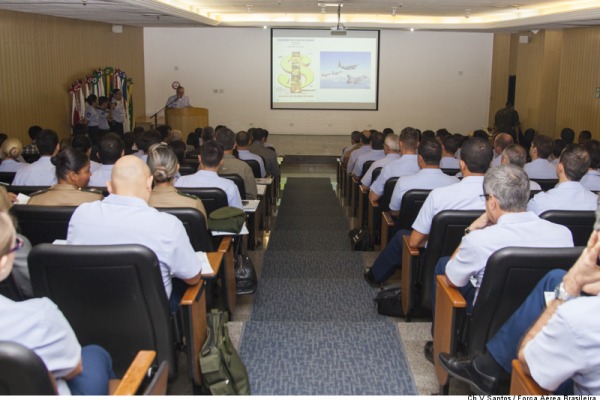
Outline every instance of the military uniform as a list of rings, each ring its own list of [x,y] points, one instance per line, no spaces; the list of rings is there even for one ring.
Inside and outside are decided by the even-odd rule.
[[[245,189],[246,193],[244,194],[246,199],[257,199],[257,184],[251,168],[246,162],[236,159],[233,155],[225,154],[223,159],[223,163],[218,172],[220,174],[238,174],[244,181]]]
[[[149,205],[156,208],[180,207],[183,208],[194,208],[199,210],[204,216],[206,220],[207,217],[206,212],[202,202],[198,197],[178,191],[174,186],[165,186],[163,187],[155,187],[152,191],[149,201]]]
[[[102,193],[92,189],[79,189],[73,185],[67,184],[56,184],[49,188],[38,191],[31,194],[31,198],[27,204],[31,205],[58,206],[78,206],[83,203],[104,199]]]
[[[260,156],[264,159],[265,163],[266,173],[271,176],[278,177],[280,176],[280,172],[279,165],[277,162],[277,158],[276,154],[272,151],[265,148],[261,143],[257,142],[253,142],[249,147],[249,151]]]

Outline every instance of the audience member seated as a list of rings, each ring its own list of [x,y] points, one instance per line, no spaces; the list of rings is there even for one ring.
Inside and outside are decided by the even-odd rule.
[[[590,131],[588,130],[583,130],[579,133],[578,140],[578,144],[584,144],[590,140],[592,140],[592,135]]]
[[[589,169],[586,174],[582,177],[580,181],[583,187],[591,191],[600,191],[600,171],[597,170],[600,166],[600,142],[590,139],[583,144],[584,148],[586,149],[590,156],[590,165]]]
[[[103,136],[100,142],[98,156],[103,165],[90,177],[89,186],[96,187],[106,187],[109,180],[110,182],[113,167],[117,160],[124,155],[124,142],[116,133],[108,133]]]
[[[175,187],[182,188],[188,187],[193,188],[209,187],[222,189],[226,193],[228,200],[228,205],[231,207],[243,208],[239,191],[235,183],[232,181],[218,176],[217,171],[223,163],[223,158],[224,152],[222,147],[217,144],[213,139],[203,144],[201,148],[201,152],[199,158],[200,166],[200,170],[194,174],[183,176],[175,182]]]
[[[364,164],[368,161],[377,161],[385,156],[384,145],[384,137],[383,133],[376,131],[370,135],[370,150],[358,156],[351,174],[360,179],[362,175]]]
[[[237,174],[243,179],[245,191],[244,195],[246,199],[257,199],[258,195],[256,181],[251,168],[249,164],[234,157],[233,154],[236,144],[235,145],[236,136],[233,131],[225,127],[216,132],[216,140],[217,144],[223,147],[224,151],[223,163],[217,172],[220,174]]]
[[[566,380],[573,378],[575,394],[596,394],[600,391],[599,368],[597,355],[600,345],[597,336],[599,319],[594,317],[597,313],[600,290],[600,275],[597,263],[600,252],[600,242],[598,238],[598,231],[594,231],[581,256],[568,272],[561,270],[551,271],[540,281],[522,304],[486,344],[486,353],[466,359],[462,359],[441,352],[438,360],[450,375],[469,384],[483,394],[498,394],[498,384],[512,372],[512,360],[518,357],[525,371],[534,378],[537,383],[547,390],[554,391]],[[554,292],[554,299],[547,305],[546,292]],[[568,390],[568,384],[562,388]]]
[[[347,163],[347,171],[349,175],[353,175],[354,168],[357,161],[360,156],[371,151],[372,149],[370,145],[371,136],[371,132],[368,130],[363,130],[360,135],[360,145],[358,148],[351,152]],[[360,175],[360,172],[357,174]]]
[[[517,144],[511,144],[506,147],[502,153],[501,160],[501,164],[510,164],[519,166],[521,169],[525,165],[527,156],[525,148]],[[541,187],[537,182],[530,180],[530,190],[541,191]]]
[[[565,145],[568,145],[574,143],[575,135],[575,133],[573,129],[569,128],[563,128],[560,134],[560,138],[564,141]]]
[[[464,142],[461,153],[460,168],[464,177],[459,183],[435,189],[429,194],[412,226],[413,230],[410,235],[409,243],[412,247],[421,248],[425,247],[434,216],[440,211],[453,209],[462,210],[485,210],[485,202],[483,198],[483,179],[492,159],[492,148],[487,139],[477,138],[471,138]],[[401,266],[402,254],[402,238],[406,233],[400,229],[393,237],[378,257],[370,270],[365,273],[364,277],[370,285],[377,286],[392,276],[396,269]]]
[[[384,140],[384,152],[385,156],[373,162],[370,167],[365,174],[361,181],[361,185],[365,188],[369,188],[372,183],[372,176],[374,169],[381,168],[390,163],[400,158],[399,149],[399,138],[396,134],[392,133],[386,136]]]
[[[455,155],[459,149],[459,140],[452,135],[448,135],[443,139],[441,143],[442,147],[442,157],[439,164],[439,168],[455,169],[459,169],[459,160],[455,156]]]
[[[90,160],[90,170],[92,174],[96,172],[103,165],[100,163],[92,160],[92,158],[98,157],[97,153],[92,156],[92,143],[88,135],[84,134],[77,134],[72,137],[70,145],[73,148],[78,149],[82,151],[87,154],[87,155]]]
[[[395,215],[399,214],[402,200],[402,198],[407,191],[414,189],[433,189],[454,184],[459,182],[458,178],[447,175],[442,172],[439,165],[442,153],[442,146],[437,140],[425,138],[419,143],[418,152],[418,163],[421,170],[414,175],[399,178],[394,188],[389,207]]]
[[[90,169],[90,162],[87,154],[78,149],[71,148],[67,148],[52,158],[52,162],[55,166],[57,182],[58,183],[49,188],[32,193],[28,205],[57,206],[77,206],[83,203],[102,200],[103,195],[93,189],[82,189],[87,186],[91,176]]]
[[[597,195],[584,188],[580,182],[581,178],[587,173],[590,163],[590,156],[583,146],[571,144],[567,146],[560,156],[560,162],[556,168],[559,178],[559,182],[556,187],[546,192],[539,193],[530,200],[527,209],[534,212],[539,215],[548,210],[596,210],[598,199]]]
[[[351,144],[343,149],[342,154],[342,161],[345,157],[347,159],[346,155],[360,146],[360,132],[358,131],[353,131],[350,136],[351,140]]]
[[[277,161],[277,155],[271,150],[264,148],[264,141],[266,133],[264,129],[260,128],[256,128],[252,133],[252,142],[249,147],[249,151],[260,156],[265,160],[265,164],[266,174],[275,177],[280,177],[280,172],[279,165]]]
[[[249,151],[249,147],[252,140],[252,136],[248,132],[244,131],[239,131],[236,136],[236,146],[238,154],[238,158],[241,160],[252,160],[257,161],[260,167],[261,175],[262,178],[266,177],[266,170],[264,162],[262,157]]]
[[[523,168],[531,180],[532,179],[557,179],[556,167],[548,161],[548,157],[552,154],[553,146],[553,141],[550,137],[543,135],[537,135],[533,140],[530,151],[530,154],[532,161],[526,164]]]
[[[144,132],[141,136],[138,148],[142,151],[135,154],[145,163],[147,160],[147,153],[150,147],[153,145],[161,142],[161,133],[156,130],[149,130]]]
[[[51,162],[51,157],[57,154],[59,148],[58,144],[58,135],[53,130],[45,129],[40,132],[37,137],[36,145],[41,156],[39,160],[20,169],[16,174],[12,184],[16,186],[49,186],[56,183],[56,173],[54,165]]]
[[[39,152],[36,143],[37,138],[42,129],[40,126],[34,125],[35,126],[31,126],[28,130],[28,135],[31,140],[31,143],[27,145],[23,148],[23,150],[22,154],[27,155],[34,155],[39,154]]]
[[[136,156],[124,156],[116,162],[112,172],[112,179],[108,183],[109,196],[103,200],[83,204],[76,209],[69,223],[67,238],[68,244],[85,245],[136,244],[144,245],[156,253],[160,266],[164,286],[172,311],[176,311],[187,286],[180,283],[182,281],[188,285],[195,285],[200,279],[200,263],[191,245],[185,229],[180,220],[171,215],[159,212],[147,204],[151,195],[153,178],[147,165]],[[180,279],[181,281],[171,281],[173,277]]]
[[[153,207],[162,208],[176,207],[189,208],[196,208],[207,218],[206,212],[202,202],[198,197],[178,191],[173,185],[177,171],[179,166],[177,158],[169,146],[161,143],[153,145],[148,152],[148,159],[147,163],[154,179],[154,186],[148,204]]]
[[[265,135],[263,145],[265,148],[269,149],[274,152],[275,152],[277,158],[279,155],[276,151],[275,147],[272,144],[268,143],[267,142],[269,133],[268,130],[264,129],[263,128]]]
[[[398,160],[389,163],[383,167],[379,176],[371,185],[369,197],[370,201],[377,201],[383,194],[385,184],[389,178],[407,176],[416,174],[419,170],[418,160],[416,153],[419,142],[419,132],[415,129],[411,127],[406,127],[401,132],[399,140],[399,144],[401,156]]]
[[[186,138],[187,151],[191,151],[196,149],[201,146],[200,145],[200,137],[202,132],[202,128],[196,128],[194,131],[189,133],[187,139]]]
[[[2,161],[0,165],[0,172],[16,172],[23,167],[27,165],[27,163],[21,162],[19,161],[23,149],[22,144],[20,140],[15,138],[7,138],[2,144],[1,148],[1,153]]]
[[[498,133],[495,137],[493,141],[494,154],[494,158],[491,163],[490,167],[497,166],[501,164],[503,150],[509,145],[514,143],[513,137],[507,133]]]
[[[58,395],[108,395],[108,381],[114,377],[111,357],[104,349],[95,345],[81,347],[70,325],[55,304],[46,298],[36,298],[19,302],[15,302],[0,295],[0,340],[16,342],[34,351],[42,360],[56,383]],[[7,213],[0,211],[0,281],[6,279],[11,273],[15,256],[22,243],[16,234],[10,218]]]

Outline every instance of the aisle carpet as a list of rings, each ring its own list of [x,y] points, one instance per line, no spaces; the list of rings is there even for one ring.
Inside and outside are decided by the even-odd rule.
[[[408,395],[417,394],[412,375],[405,356],[397,329],[391,321],[377,314],[372,300],[376,292],[362,280],[363,261],[360,253],[351,251],[347,234],[350,228],[328,178],[288,178],[277,219],[264,260],[258,289],[249,321],[245,325],[240,347],[240,354],[249,372],[253,395]]]

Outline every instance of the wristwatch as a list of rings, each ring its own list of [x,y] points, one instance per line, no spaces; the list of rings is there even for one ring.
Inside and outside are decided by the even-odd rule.
[[[577,296],[570,295],[565,289],[565,287],[564,282],[562,282],[555,288],[554,295],[555,293],[555,298],[556,300],[560,300],[565,302],[573,299],[577,297]]]

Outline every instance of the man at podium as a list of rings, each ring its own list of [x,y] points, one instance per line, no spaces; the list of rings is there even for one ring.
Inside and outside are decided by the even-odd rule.
[[[170,96],[166,103],[166,108],[182,108],[191,107],[191,105],[188,97],[184,95],[185,91],[184,87],[180,86],[176,88],[176,95]]]

